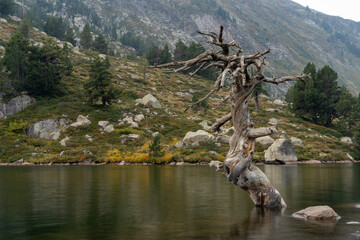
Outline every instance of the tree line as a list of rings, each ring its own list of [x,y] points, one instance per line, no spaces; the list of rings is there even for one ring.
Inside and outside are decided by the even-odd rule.
[[[308,63],[303,72],[310,75],[305,82],[298,82],[287,91],[286,99],[290,104],[290,109],[296,116],[320,125],[334,128],[348,136],[352,136],[360,151],[360,93],[358,97],[354,97],[347,88],[339,86],[337,80],[339,75],[331,67],[327,65],[318,70],[316,68],[315,63]]]

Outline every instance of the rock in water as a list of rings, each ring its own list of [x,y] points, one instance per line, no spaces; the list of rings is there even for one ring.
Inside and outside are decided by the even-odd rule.
[[[335,221],[340,219],[340,217],[331,207],[327,206],[312,206],[314,207],[309,207],[305,209],[299,211],[292,214],[292,216],[296,218],[300,218],[305,220],[316,221]]]
[[[199,130],[196,132],[188,132],[185,136],[182,142],[186,144],[192,144],[196,142],[205,142],[209,140],[210,139],[214,139],[214,136],[207,132],[203,130]]]
[[[265,155],[265,161],[268,162],[280,161],[285,162],[293,161],[297,161],[297,155],[294,149],[292,144],[289,140],[285,139],[279,139],[276,141],[266,150]]]

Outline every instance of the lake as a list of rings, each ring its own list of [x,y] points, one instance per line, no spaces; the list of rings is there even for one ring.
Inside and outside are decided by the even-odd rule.
[[[0,167],[0,239],[47,239],[98,239],[102,240],[113,239],[212,239],[216,240],[237,239],[359,239],[354,234],[360,229],[360,225],[348,225],[350,221],[360,221],[360,192],[360,164],[322,164],[318,165],[284,165],[280,166],[270,165],[261,166],[272,183],[281,193],[289,208],[282,212],[268,211],[255,207],[246,193],[228,182],[221,174],[206,166],[48,166],[26,167]],[[334,225],[309,223],[290,217],[293,212],[313,205],[330,205],[342,218]]]

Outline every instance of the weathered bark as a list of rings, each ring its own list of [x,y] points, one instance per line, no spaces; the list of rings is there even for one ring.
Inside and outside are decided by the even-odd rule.
[[[229,100],[231,101],[231,112],[218,120],[211,128],[214,131],[219,131],[221,126],[231,120],[233,121],[234,129],[234,133],[230,140],[229,146],[229,151],[224,162],[218,162],[214,163],[218,170],[232,183],[247,191],[254,203],[258,206],[270,208],[284,208],[286,205],[279,192],[273,187],[268,179],[263,172],[252,163],[254,155],[255,143],[255,139],[259,137],[270,135],[277,132],[275,127],[261,128],[255,129],[250,117],[248,106],[248,102],[256,86],[262,82],[266,82],[276,84],[287,81],[304,80],[308,75],[283,77],[278,79],[276,78],[268,78],[263,75],[262,67],[265,63],[265,55],[271,51],[269,50],[252,55],[240,56],[242,50],[240,46],[233,41],[229,43],[224,42],[223,37],[223,28],[221,25],[220,34],[198,32],[213,39],[208,42],[221,48],[221,51],[208,50],[191,60],[179,62],[174,62],[156,66],[154,67],[168,67],[181,66],[173,71],[176,72],[187,70],[200,63],[200,67],[194,72],[190,74],[190,77],[203,68],[206,69],[210,66],[216,66],[222,71],[215,83],[214,89],[201,100],[187,107],[187,110],[195,105],[200,103],[205,100],[225,86],[226,80],[231,84],[230,91],[230,96],[221,101],[219,105]],[[235,55],[229,55],[229,51],[232,46],[238,49]],[[248,74],[252,66],[256,68],[256,75]]]

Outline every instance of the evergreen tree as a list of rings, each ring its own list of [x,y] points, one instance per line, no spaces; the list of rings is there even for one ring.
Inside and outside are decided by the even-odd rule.
[[[80,44],[82,48],[86,49],[90,49],[92,44],[92,37],[90,29],[90,25],[88,24],[86,24],[83,29],[83,30],[80,35]]]
[[[76,41],[75,37],[76,37],[75,33],[72,28],[69,27],[65,34],[65,41],[69,42],[70,43],[74,46],[76,46]]]
[[[63,46],[60,57],[60,60],[62,68],[62,74],[65,75],[69,75],[71,74],[73,70],[73,66],[70,57],[71,51],[67,43],[66,42]]]
[[[26,68],[28,60],[29,41],[27,40],[21,32],[16,32],[7,43],[5,49],[5,54],[3,59],[3,63],[9,73],[9,77],[13,80],[13,85],[17,90],[21,90],[24,87],[25,79]]]
[[[24,37],[28,39],[29,38],[31,25],[29,20],[26,16],[21,22],[19,26],[18,31],[20,31],[24,36]]]
[[[93,50],[97,51],[103,54],[107,54],[108,52],[108,46],[103,35],[101,34],[99,34],[97,38],[95,40],[93,44]]]
[[[312,76],[306,80],[306,83],[298,82],[296,84],[290,92],[293,96],[288,95],[287,98],[292,100],[292,110],[296,115],[296,116],[311,120],[316,123],[327,126],[332,124],[333,119],[337,117],[335,106],[340,98],[340,91],[337,82],[337,73],[328,66],[325,66],[317,72],[314,63],[308,63],[303,72]]]
[[[62,18],[50,17],[48,17],[46,22],[44,26],[44,30],[48,35],[52,36],[61,40],[64,40],[65,38],[65,30],[66,28],[65,23],[64,23]]]
[[[1,17],[9,15],[13,13],[14,9],[14,4],[12,0],[0,0],[0,15]]]
[[[116,95],[115,91],[111,85],[112,74],[108,70],[107,64],[98,57],[92,62],[89,74],[89,80],[84,86],[89,103],[92,104],[100,99],[104,107],[107,103],[110,104],[112,99],[115,99]]]
[[[259,112],[260,110],[259,99],[259,95],[261,94],[268,95],[268,92],[263,87],[263,83],[259,83],[261,84],[258,84],[255,88],[253,92],[253,95],[255,102],[256,111]]]
[[[177,61],[181,61],[185,60],[186,57],[185,54],[187,51],[187,46],[180,40],[176,43],[174,53],[174,60]]]
[[[154,45],[153,45],[147,57],[150,65],[156,65],[160,63],[160,61],[161,49],[158,47]]]
[[[149,158],[151,159],[159,157],[163,157],[165,154],[166,153],[162,151],[163,149],[163,147],[161,145],[161,138],[159,134],[155,136],[149,147]]]
[[[172,57],[170,52],[169,49],[168,45],[166,44],[164,48],[165,49],[162,49],[160,53],[160,57],[159,64],[167,63],[172,61]]]
[[[63,75],[63,66],[61,62],[61,58],[62,50],[53,40],[48,40],[42,48],[35,46],[30,47],[29,63],[27,67],[27,73],[25,81],[25,88],[31,95],[36,96],[48,97],[60,94],[60,82]]]

